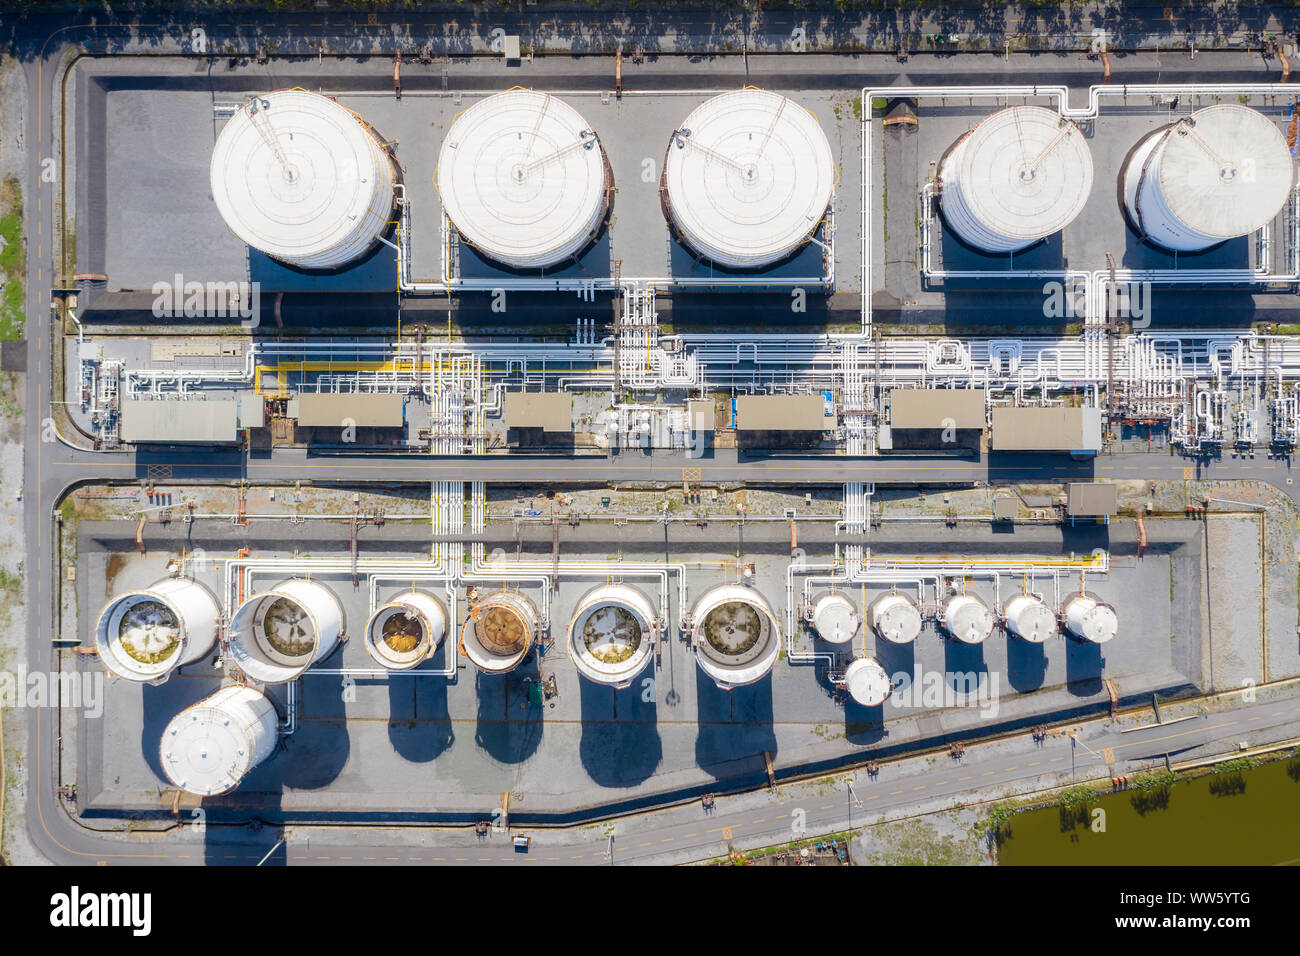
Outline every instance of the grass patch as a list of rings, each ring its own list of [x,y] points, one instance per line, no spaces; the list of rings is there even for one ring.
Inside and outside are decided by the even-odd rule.
[[[16,177],[10,177],[0,183],[0,247],[0,282],[5,283],[0,297],[0,340],[21,340],[25,333],[24,290],[25,244],[22,227],[23,209],[20,184]]]

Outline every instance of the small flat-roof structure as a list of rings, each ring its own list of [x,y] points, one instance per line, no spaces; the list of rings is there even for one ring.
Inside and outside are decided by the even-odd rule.
[[[892,429],[982,429],[985,424],[985,392],[978,389],[932,389],[910,388],[906,389],[894,389],[889,392],[890,411],[889,423]]]
[[[736,414],[736,427],[738,431],[822,431],[834,425],[825,415],[825,401],[822,396],[790,395],[765,395],[761,396],[742,396],[737,399]]]
[[[1020,451],[1062,452],[1094,454],[1101,450],[1101,409],[1057,406],[1034,406],[1018,407],[1002,406],[993,408],[991,419],[991,448],[997,452]]]
[[[133,443],[191,443],[224,444],[237,442],[239,425],[239,402],[233,398],[198,400],[158,400],[125,398],[121,403],[121,423],[119,433],[122,441]]]
[[[1068,484],[1067,507],[1067,515],[1071,517],[1109,517],[1117,514],[1117,485],[1106,482],[1074,482]]]
[[[1020,501],[1017,497],[1007,496],[1000,496],[993,499],[993,515],[995,520],[1013,520],[1019,512]]]
[[[509,392],[505,394],[504,421],[507,428],[539,428],[544,432],[569,432],[573,431],[572,396],[565,392]]]
[[[694,431],[715,431],[716,418],[714,401],[710,399],[692,399],[687,402],[688,427]]]
[[[314,393],[302,392],[297,397],[297,419],[299,427],[343,428],[345,420],[358,427],[383,428],[397,428],[404,424],[403,395],[395,393]]]

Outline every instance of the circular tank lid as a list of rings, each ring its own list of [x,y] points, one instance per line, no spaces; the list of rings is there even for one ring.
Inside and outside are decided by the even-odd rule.
[[[969,595],[958,595],[950,599],[944,611],[944,619],[950,633],[954,638],[965,643],[974,644],[981,643],[990,636],[994,623],[993,616],[985,604],[977,598]]]
[[[355,238],[358,221],[369,214],[382,178],[392,174],[379,165],[390,161],[355,114],[327,97],[302,90],[283,90],[259,95],[232,116],[218,136],[211,158],[210,176],[213,199],[230,230],[243,242],[272,256],[293,262],[319,255]]]
[[[605,213],[607,180],[603,150],[589,123],[572,107],[552,94],[520,89],[492,95],[469,107],[454,119],[441,147],[435,181],[446,213],[464,239],[490,257],[519,268],[538,268],[559,263],[579,252],[590,242]]]
[[[607,585],[596,589],[584,598],[570,626],[570,652],[580,673],[592,680],[623,686],[648,663],[653,646],[650,629],[654,612],[647,599],[638,592],[624,585]]]
[[[251,742],[246,728],[220,709],[199,704],[184,711],[171,720],[165,729],[161,751],[162,765],[169,779],[180,788],[197,795],[214,795],[224,793],[237,786],[251,767]]]
[[[702,255],[718,263],[744,268],[768,265],[790,254],[807,240],[824,217],[835,187],[836,171],[830,144],[817,119],[806,109],[778,93],[756,89],[745,89],[716,95],[691,112],[670,141],[664,167],[668,201],[676,225],[686,242]]]
[[[1006,614],[1009,624],[1015,634],[1022,639],[1034,643],[1042,643],[1057,635],[1057,622],[1055,614],[1036,597],[1029,595],[1019,595],[1007,603]]]
[[[1052,110],[1031,106],[1013,106],[998,111],[979,123],[962,144],[956,172],[963,197],[972,214],[989,229],[1009,238],[1031,241],[1059,232],[1079,214],[1089,198],[1093,180],[1093,166],[1089,147],[1080,129]]]
[[[421,596],[424,603],[423,607],[400,597],[376,610],[369,624],[367,645],[374,657],[387,666],[403,668],[418,665],[442,639],[445,620],[442,608],[431,598]]]
[[[844,643],[852,640],[860,625],[859,618],[851,601],[841,594],[828,594],[815,601],[813,615],[813,625],[819,635],[823,640],[833,643]]]
[[[883,668],[874,659],[860,657],[851,662],[845,672],[845,685],[854,701],[863,706],[878,706],[888,699],[892,691],[892,682]]]
[[[1118,628],[1118,617],[1116,611],[1110,606],[1085,597],[1078,597],[1073,600],[1079,602],[1086,602],[1089,606],[1080,613],[1076,610],[1074,615],[1067,614],[1067,619],[1072,619],[1072,628],[1078,636],[1090,642],[1099,644],[1108,642],[1116,636]]]
[[[101,659],[114,673],[133,679],[151,680],[164,674],[178,658],[183,648],[185,628],[175,610],[162,596],[149,592],[132,592],[116,598],[104,611],[97,636]]]
[[[1275,217],[1284,204],[1294,178],[1294,164],[1281,130],[1265,115],[1241,104],[1223,104],[1199,110],[1170,130],[1166,137],[1158,171],[1161,194],[1170,212],[1188,228],[1204,235],[1226,239],[1251,234]]]
[[[922,619],[919,609],[908,599],[901,595],[886,595],[880,599],[874,611],[875,628],[881,637],[893,643],[904,644],[914,641],[919,634],[922,626]]]

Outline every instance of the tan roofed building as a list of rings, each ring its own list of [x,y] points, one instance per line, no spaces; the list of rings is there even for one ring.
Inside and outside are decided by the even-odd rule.
[[[303,427],[341,428],[348,424],[363,428],[398,428],[404,425],[404,396],[396,393],[309,393],[299,393],[296,405],[298,426]]]
[[[991,449],[997,452],[1025,451],[1062,452],[1094,454],[1101,450],[1101,410],[1096,408],[1053,406],[1030,406],[1020,407],[1000,406],[993,408],[991,416]]]
[[[508,429],[539,429],[545,433],[573,432],[572,396],[565,392],[509,392],[505,394],[503,418]]]

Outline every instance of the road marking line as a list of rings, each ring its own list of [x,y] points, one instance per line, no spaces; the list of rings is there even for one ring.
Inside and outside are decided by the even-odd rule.
[[[972,778],[971,775],[967,775],[958,778],[959,782],[962,781],[968,780]]]
[[[899,790],[895,791],[893,791],[888,794],[890,796],[902,794],[905,791]]]
[[[992,775],[996,772],[994,771],[986,771],[979,774],[982,776]]]

